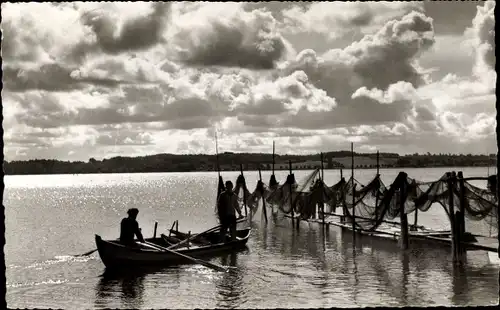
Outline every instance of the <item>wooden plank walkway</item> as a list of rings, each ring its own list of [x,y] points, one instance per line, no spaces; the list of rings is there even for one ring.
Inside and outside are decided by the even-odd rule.
[[[481,250],[494,252],[498,252],[498,241],[496,238],[483,236],[479,235],[473,235],[477,241],[462,241],[461,243],[466,246],[467,250]],[[430,236],[426,239],[438,241],[445,243],[448,243],[451,247],[451,237],[442,237]]]
[[[431,231],[420,230],[416,231],[409,231],[409,239],[431,241],[437,242],[449,245],[451,247],[452,244],[450,231]],[[462,241],[462,244],[466,246],[467,250],[481,250],[494,252],[498,253],[498,242],[497,238],[478,235],[473,235],[477,241]],[[369,236],[382,238],[396,241],[399,240],[400,229],[397,227],[388,227],[388,229],[382,230],[370,231],[356,230],[356,233]],[[333,222],[325,219],[325,224],[335,226],[352,231],[352,224],[350,223]],[[313,222],[321,224],[324,222],[320,219],[310,219],[308,220],[300,220],[302,221]],[[288,214],[284,216],[291,218]]]

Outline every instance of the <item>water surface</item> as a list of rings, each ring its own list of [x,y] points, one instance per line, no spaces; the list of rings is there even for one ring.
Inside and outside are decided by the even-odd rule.
[[[489,305],[498,303],[498,265],[491,264],[485,251],[468,252],[466,267],[454,269],[448,249],[434,246],[413,245],[406,253],[401,252],[396,243],[370,238],[357,238],[354,243],[352,236],[335,227],[324,230],[319,224],[302,222],[298,231],[293,230],[288,219],[270,220],[266,225],[259,212],[251,223],[253,229],[247,250],[212,259],[216,263],[237,266],[236,271],[224,275],[198,265],[131,272],[125,275],[108,274],[96,253],[88,257],[76,258],[70,255],[87,252],[95,247],[93,235],[98,234],[107,239],[118,238],[119,223],[129,207],[140,209],[138,220],[145,236],[152,236],[155,221],[159,222],[158,233],[166,232],[174,220],[179,220],[179,230],[200,232],[217,224],[214,212],[217,174],[209,172],[189,173],[13,176],[5,176],[6,248],[7,305],[11,308],[188,308],[270,308],[465,305]],[[429,212],[419,214],[419,224],[434,228],[449,228],[443,209],[432,207]],[[436,180],[449,169],[407,169],[408,176],[424,181]],[[393,181],[400,169],[382,169],[380,175],[387,186]],[[367,183],[374,177],[374,170],[355,170],[356,180]],[[461,168],[465,176],[486,176],[487,168]],[[331,186],[339,180],[339,170],[325,170],[325,182]],[[258,172],[245,172],[248,187],[253,192],[258,176]],[[471,231],[489,234],[488,226],[475,222],[466,228]],[[238,172],[225,172],[222,177],[235,181]],[[287,171],[279,171],[276,175],[279,182],[285,181]],[[296,180],[304,177],[311,171],[296,171]],[[264,181],[269,181],[270,172],[263,172]]]

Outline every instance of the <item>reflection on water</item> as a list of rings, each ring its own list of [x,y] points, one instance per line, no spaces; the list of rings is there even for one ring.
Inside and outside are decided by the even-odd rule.
[[[121,272],[106,271],[101,276],[96,288],[95,306],[99,308],[104,307],[113,307],[112,305],[108,305],[108,303],[112,304],[116,302],[116,298],[121,301],[121,306],[125,308],[136,309],[142,307],[143,302],[145,273],[129,270],[131,271]]]
[[[217,293],[217,301],[216,308],[232,308],[240,306],[242,303],[241,296],[243,292],[243,277],[244,271],[240,271],[231,270],[231,271],[223,274],[221,278],[217,279],[215,282]],[[236,267],[237,265],[237,253],[230,253],[232,254],[221,256],[221,264]]]
[[[22,182],[6,190],[6,248],[7,303],[10,308],[181,308],[294,308],[392,306],[464,305],[488,305],[498,302],[498,266],[490,265],[485,251],[469,252],[464,266],[453,267],[449,248],[423,244],[410,244],[408,251],[401,251],[397,242],[362,236],[353,237],[351,233],[334,226],[326,228],[316,223],[301,222],[298,229],[293,229],[289,219],[268,210],[268,224],[262,219],[261,207],[253,217],[251,236],[246,250],[206,260],[238,268],[226,274],[217,272],[200,265],[186,265],[175,268],[136,271],[118,274],[106,273],[97,253],[84,259],[53,259],[87,251],[95,245],[94,233],[114,239],[119,231],[117,224],[129,207],[135,206],[141,210],[139,222],[147,236],[152,235],[154,222],[159,221],[158,233],[167,233],[173,220],[179,220],[181,230],[199,232],[214,226],[213,203],[217,179],[216,174],[157,174],[92,176],[98,181],[90,187],[76,175],[74,185],[54,186],[55,179],[45,185],[40,177],[36,187],[23,186]],[[419,215],[419,223],[426,226],[440,219],[428,212],[429,218]],[[331,171],[324,171],[331,185],[339,179]],[[257,174],[247,173],[247,184],[257,183]],[[369,170],[360,172],[360,179],[370,180],[373,176]],[[224,179],[235,179],[236,173],[224,175]],[[423,169],[422,177],[409,173],[419,180],[429,173]],[[444,171],[438,171],[428,178],[440,177]],[[34,182],[29,176],[25,182]],[[466,175],[483,175],[471,172]]]

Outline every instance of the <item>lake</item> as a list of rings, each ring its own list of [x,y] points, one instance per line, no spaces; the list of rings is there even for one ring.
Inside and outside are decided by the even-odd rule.
[[[98,234],[107,240],[119,237],[119,223],[131,206],[139,209],[138,221],[146,238],[153,235],[154,222],[158,220],[158,234],[167,232],[175,220],[179,220],[179,230],[200,232],[216,225],[215,204],[217,174],[212,172],[182,173],[5,176],[4,204],[6,220],[5,224],[6,296],[8,308],[69,308],[73,309],[132,308],[269,308],[338,307],[460,305],[492,305],[498,303],[498,282],[499,266],[490,262],[486,251],[468,252],[466,267],[453,268],[449,248],[411,245],[409,251],[401,252],[397,243],[365,237],[353,239],[351,234],[332,226],[326,231],[317,223],[301,222],[299,230],[293,230],[289,219],[283,218],[265,223],[259,211],[250,223],[253,228],[247,249],[237,253],[211,259],[214,263],[237,266],[237,271],[222,274],[198,265],[188,265],[145,272],[132,271],[122,276],[102,275],[105,269],[97,252],[87,257],[72,257],[95,248],[94,234]],[[428,168],[424,169],[405,169],[409,176],[421,181],[437,181],[447,170],[463,171],[465,177],[487,176],[487,168]],[[419,213],[419,224],[434,228],[450,227],[442,208],[433,206],[427,213]],[[355,170],[355,178],[366,185],[374,176],[375,170]],[[381,169],[381,175],[386,186],[390,185],[401,169]],[[257,171],[244,172],[249,190],[253,192],[258,178]],[[339,181],[339,170],[325,170],[325,181],[329,186]],[[482,223],[474,223],[466,228],[486,234],[491,233]],[[222,172],[223,178],[235,182],[238,172]],[[277,171],[276,176],[279,183],[285,182],[287,171]],[[299,181],[312,171],[294,171]],[[263,180],[268,183],[270,171],[262,171]],[[350,177],[350,171],[344,170],[344,177]],[[486,187],[482,182],[476,182],[477,186]]]

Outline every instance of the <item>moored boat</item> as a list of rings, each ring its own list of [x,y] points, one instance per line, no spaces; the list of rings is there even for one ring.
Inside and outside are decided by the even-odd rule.
[[[139,246],[135,247],[131,247],[120,244],[119,240],[103,240],[99,235],[95,235],[95,239],[99,255],[106,268],[115,268],[147,266],[157,265],[162,266],[168,266],[180,264],[190,263],[191,261],[173,253]],[[211,238],[211,234],[207,234],[208,240],[216,240],[218,241],[203,245],[195,245],[174,250],[181,254],[200,259],[212,257],[245,248],[251,232],[250,228],[246,229],[237,231],[237,236],[236,240],[222,243],[215,239],[216,234],[215,232]],[[172,245],[162,238],[145,238],[146,242],[162,247],[167,248]]]

